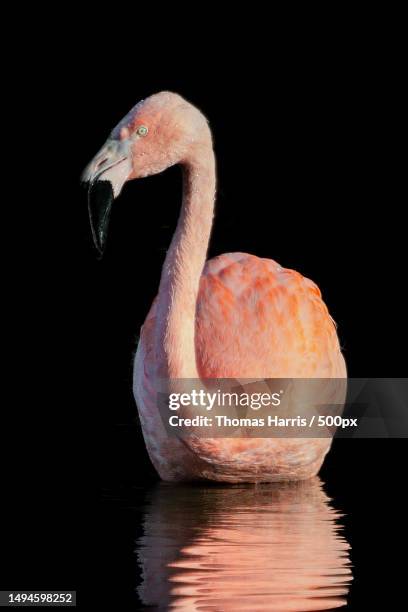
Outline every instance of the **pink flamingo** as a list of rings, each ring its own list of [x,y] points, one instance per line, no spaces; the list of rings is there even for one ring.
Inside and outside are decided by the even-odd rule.
[[[167,434],[157,407],[156,396],[158,381],[164,379],[253,378],[346,378],[346,369],[335,327],[317,286],[298,272],[284,268],[274,261],[243,253],[223,254],[205,262],[213,218],[216,181],[211,132],[206,119],[199,110],[178,95],[170,92],[161,92],[137,104],[113,130],[107,142],[85,170],[83,178],[93,186],[100,180],[112,187],[104,198],[99,197],[96,205],[90,197],[90,214],[95,244],[101,254],[104,247],[111,203],[120,192],[126,181],[158,173],[175,164],[181,164],[183,171],[183,196],[180,217],[163,266],[158,293],[142,328],[134,366],[134,391],[148,453],[161,478],[168,481],[203,479],[232,482],[280,481],[306,479],[317,473],[331,444],[331,438],[295,439],[258,438],[178,439]]]

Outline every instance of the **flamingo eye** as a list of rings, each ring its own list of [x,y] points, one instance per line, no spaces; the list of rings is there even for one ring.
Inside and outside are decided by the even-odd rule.
[[[142,137],[147,135],[148,131],[148,130],[147,126],[142,125],[137,128],[137,134]]]

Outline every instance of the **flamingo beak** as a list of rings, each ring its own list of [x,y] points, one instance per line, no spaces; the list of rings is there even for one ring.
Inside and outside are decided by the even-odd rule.
[[[125,140],[120,141],[109,139],[92,161],[86,167],[82,175],[82,181],[88,185],[88,210],[93,239],[96,248],[101,258],[105,249],[110,216],[113,201],[120,193],[132,170],[129,141]]]

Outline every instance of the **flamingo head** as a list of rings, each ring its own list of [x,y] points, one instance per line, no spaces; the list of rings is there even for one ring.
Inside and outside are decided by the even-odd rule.
[[[88,184],[88,203],[91,226],[95,245],[101,256],[104,250],[112,202],[120,193],[126,181],[159,173],[171,166],[180,163],[187,163],[193,160],[203,145],[208,145],[211,137],[206,119],[196,108],[177,94],[169,92],[161,92],[137,103],[113,130],[105,144],[84,170],[82,180]]]

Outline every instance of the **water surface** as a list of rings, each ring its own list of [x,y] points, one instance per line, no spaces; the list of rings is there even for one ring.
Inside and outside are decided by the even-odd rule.
[[[142,603],[154,609],[185,611],[295,611],[328,610],[345,605],[351,577],[349,546],[341,532],[341,514],[333,508],[318,477],[304,482],[287,484],[220,486],[173,486],[161,484],[148,493],[143,525],[143,534],[138,541],[137,555],[142,574],[142,582],[137,590]]]

